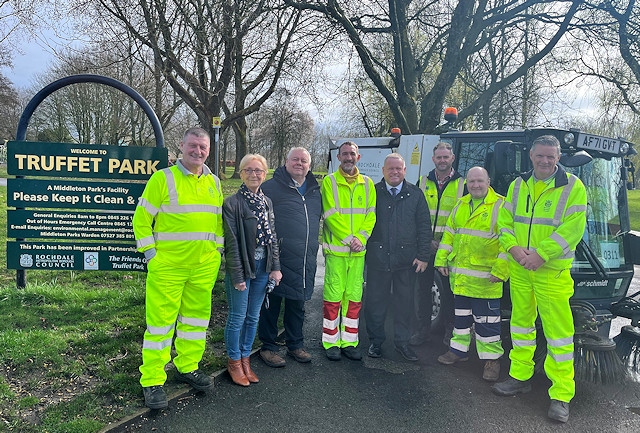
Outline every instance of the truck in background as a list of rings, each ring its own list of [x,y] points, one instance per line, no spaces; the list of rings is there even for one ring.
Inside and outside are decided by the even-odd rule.
[[[627,190],[633,188],[633,165],[628,156],[636,154],[633,144],[621,138],[613,138],[585,133],[576,129],[533,128],[520,130],[478,131],[464,131],[450,130],[439,135],[398,135],[382,138],[343,138],[331,140],[328,173],[336,171],[339,164],[336,157],[338,146],[345,141],[354,141],[359,147],[361,159],[358,165],[360,171],[378,182],[382,177],[381,169],[385,155],[394,151],[403,155],[407,165],[407,181],[417,184],[419,177],[433,169],[432,149],[439,140],[451,143],[455,157],[454,168],[464,176],[472,166],[483,166],[488,170],[492,186],[498,193],[506,195],[509,184],[519,175],[532,169],[529,153],[532,141],[542,135],[552,134],[558,138],[562,147],[561,166],[581,179],[587,188],[588,202],[586,230],[578,247],[571,272],[575,283],[575,292],[572,301],[577,329],[597,330],[598,335],[608,339],[611,314],[609,307],[627,294],[634,272],[634,263],[640,263],[638,240],[630,231]],[[439,317],[440,303],[438,274],[432,291],[434,299],[433,326],[436,330],[443,325]],[[507,319],[510,315],[507,288],[503,305]]]

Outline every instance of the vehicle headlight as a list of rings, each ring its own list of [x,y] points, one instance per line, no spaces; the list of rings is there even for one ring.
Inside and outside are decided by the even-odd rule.
[[[620,146],[620,153],[624,154],[626,155],[629,149],[629,144],[626,142],[622,142]]]
[[[564,140],[565,144],[570,145],[572,145],[573,144],[575,140],[575,136],[574,134],[570,132],[571,133],[566,133],[564,136]]]

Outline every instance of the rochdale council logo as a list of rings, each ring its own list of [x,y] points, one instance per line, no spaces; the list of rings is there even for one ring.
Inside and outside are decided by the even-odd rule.
[[[33,256],[30,254],[21,254],[20,256],[19,263],[21,267],[29,268],[33,266],[34,261],[33,260]]]

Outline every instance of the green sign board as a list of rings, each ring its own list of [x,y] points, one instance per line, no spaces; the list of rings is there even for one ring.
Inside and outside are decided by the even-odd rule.
[[[135,210],[138,198],[143,192],[145,184],[141,183],[117,183],[77,181],[22,179],[7,179],[7,205],[18,208],[34,207],[43,208],[73,208],[112,210]]]
[[[53,210],[42,211],[26,210],[7,210],[7,237],[18,238],[58,238],[92,240],[105,240],[121,242],[125,241],[131,244],[135,244],[135,240],[132,225],[132,213],[106,213],[63,211]]]
[[[167,148],[133,146],[119,146],[13,141],[8,141],[7,146],[7,170],[10,175],[84,178],[123,179],[134,179],[145,180],[149,178],[152,173],[168,166],[168,152]]]
[[[134,246],[98,243],[7,242],[7,264],[9,269],[32,270],[42,269],[51,270],[105,270],[146,271],[146,260],[143,254],[137,252]]]

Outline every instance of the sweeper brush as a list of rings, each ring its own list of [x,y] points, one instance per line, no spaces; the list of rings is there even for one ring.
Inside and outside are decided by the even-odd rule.
[[[571,301],[571,307],[574,319],[575,332],[574,339],[574,358],[575,380],[598,384],[610,384],[623,382],[627,377],[627,372],[621,360],[616,352],[616,343],[612,340],[597,333],[597,329],[605,321],[597,322],[595,308],[591,303],[584,301]]]
[[[640,380],[640,303],[637,298],[640,297],[640,291],[617,302],[611,305],[610,310],[614,315],[627,318],[631,320],[631,324],[622,327],[620,334],[613,338],[617,346],[616,350],[619,356],[622,360],[630,375],[635,380]]]
[[[574,354],[575,370],[575,379],[578,381],[584,381],[599,384],[611,384],[624,382],[627,377],[627,372],[622,362],[616,352],[616,343],[609,338],[603,337],[592,331],[587,331],[574,336],[574,340],[575,350]]]
[[[613,339],[616,344],[616,350],[622,361],[629,371],[630,375],[636,380],[640,380],[640,328],[630,325],[626,325],[621,330],[620,334]]]

